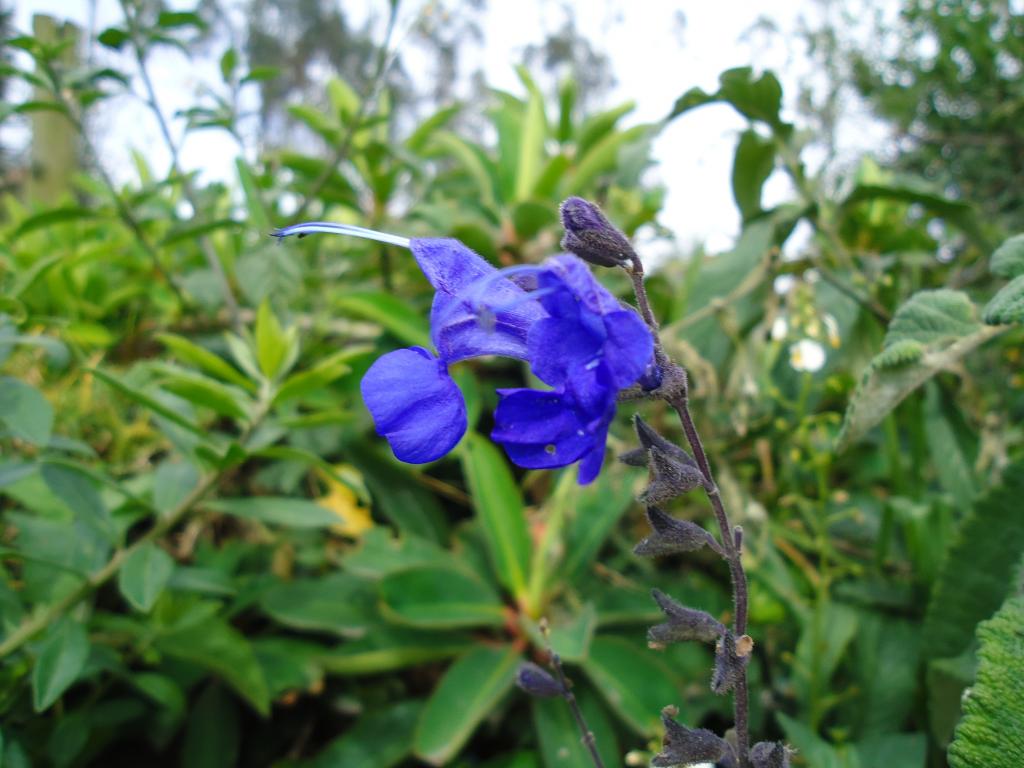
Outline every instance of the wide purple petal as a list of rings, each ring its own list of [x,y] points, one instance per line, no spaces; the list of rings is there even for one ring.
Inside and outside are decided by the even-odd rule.
[[[605,341],[603,323],[596,329],[593,324],[580,322],[578,318],[550,317],[536,322],[530,330],[528,340],[529,359],[533,373],[547,384],[557,387],[564,384],[571,370],[585,367],[601,356]]]
[[[595,277],[587,264],[580,259],[570,254],[561,254],[545,261],[544,265],[548,274],[540,279],[541,289],[561,285],[567,287],[573,296],[589,311],[599,315],[621,310],[621,306],[617,299],[604,288]],[[542,296],[541,301],[550,314],[559,315],[559,305],[564,310],[564,301],[557,291],[547,296]]]
[[[598,475],[603,464],[607,434],[607,426],[602,431],[593,448],[586,454],[582,457],[578,467],[578,475],[577,479],[579,485],[586,485],[592,482]]]
[[[431,338],[441,358],[449,362],[485,355],[497,355],[525,360],[528,356],[527,338],[532,325],[546,315],[543,308],[525,292],[508,281],[500,280],[492,287],[488,287],[482,299],[476,296],[472,286],[455,298],[440,292],[436,293],[431,312]]]
[[[571,399],[559,392],[524,389],[498,390],[501,399],[495,413],[495,427],[491,434],[493,440],[502,445],[513,462],[522,467],[534,469],[561,467],[571,464],[593,448],[594,436],[588,431]]]
[[[415,238],[410,241],[410,248],[421,270],[431,284],[437,291],[452,295],[456,294],[472,283],[489,274],[496,272],[496,268],[456,239],[428,238]]]
[[[467,427],[466,407],[460,391],[447,372],[447,365],[420,346],[391,352],[376,360],[362,379],[361,388],[363,399],[374,420],[378,433],[387,439],[396,457],[407,463],[426,463],[444,456],[459,442]]]
[[[638,314],[628,310],[622,310],[604,315],[604,325],[608,337],[604,349],[604,358],[609,370],[613,384],[620,389],[630,386],[642,376],[651,362],[654,350],[652,334]]]

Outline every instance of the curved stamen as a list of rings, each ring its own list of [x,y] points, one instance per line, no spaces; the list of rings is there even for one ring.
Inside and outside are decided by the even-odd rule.
[[[346,235],[372,240],[405,248],[410,248],[410,239],[395,235],[352,225],[329,222],[314,221],[316,222],[306,222],[275,229],[270,235],[280,240],[293,235],[300,237],[315,233],[337,234]]]
[[[528,280],[538,276],[545,271],[544,267],[536,265],[517,265],[497,270],[477,280],[452,297],[453,298],[434,319],[436,327],[443,329],[453,323],[462,323],[467,319],[463,313],[467,311],[474,316],[479,327],[493,332],[497,326],[497,313],[507,313],[524,304],[531,302],[553,290],[549,288],[542,289],[536,288],[536,280]],[[503,289],[496,297],[493,292],[496,287]],[[461,313],[463,319],[455,320]]]

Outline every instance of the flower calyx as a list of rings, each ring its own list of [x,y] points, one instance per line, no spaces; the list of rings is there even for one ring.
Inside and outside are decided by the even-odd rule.
[[[724,557],[724,552],[714,537],[698,524],[688,521],[675,519],[654,505],[646,508],[646,515],[653,532],[637,544],[634,549],[635,554],[648,557],[656,557],[696,551],[706,546]]]
[[[732,746],[724,739],[705,729],[692,729],[677,722],[674,718],[679,712],[675,707],[666,707],[662,712],[662,721],[665,727],[662,749],[650,762],[656,768],[668,768],[672,766],[700,763],[735,764],[735,755]]]
[[[650,483],[639,497],[639,501],[649,506],[663,503],[699,487],[707,487],[708,483],[704,474],[690,454],[680,447],[673,444],[659,434],[637,415],[633,420],[642,449],[646,455],[646,461],[650,474]],[[640,454],[630,452],[621,458],[627,463],[636,465],[640,460]]]
[[[715,662],[710,689],[716,694],[723,695],[733,690],[737,684],[741,680],[751,655],[753,647],[753,640],[747,635],[743,635],[738,638],[730,631],[725,631],[716,643]]]
[[[749,755],[749,760],[753,768],[789,768],[792,751],[782,742],[765,742],[757,742],[751,749]]]
[[[651,627],[647,634],[649,646],[663,647],[671,643],[694,641],[713,643],[720,640],[728,631],[724,625],[706,612],[685,606],[659,590],[653,589],[652,596],[666,617],[667,622]]]

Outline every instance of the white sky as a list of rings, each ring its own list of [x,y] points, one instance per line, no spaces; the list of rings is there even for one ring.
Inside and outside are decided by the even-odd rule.
[[[581,33],[610,57],[617,82],[608,104],[632,100],[638,105],[626,124],[663,118],[679,95],[694,85],[714,91],[720,71],[753,63],[756,69],[773,69],[783,82],[786,106],[791,108],[796,97],[796,83],[808,72],[796,32],[801,14],[815,18],[820,6],[812,0],[773,0],[769,3],[746,0],[632,0],[571,0],[490,0],[484,20],[485,45],[470,48],[468,57],[478,56],[490,84],[516,92],[522,91],[513,69],[526,45],[543,41],[544,33],[560,28],[568,7]],[[693,112],[671,123],[655,142],[656,173],[669,190],[661,221],[675,231],[683,244],[702,241],[714,251],[728,247],[739,230],[739,220],[729,188],[734,140],[746,123],[726,106],[714,105]],[[130,149],[142,150],[156,169],[165,168],[169,160],[152,117],[139,105],[120,100],[108,103],[99,119],[103,160],[116,176],[131,177]],[[166,115],[191,104],[202,83],[220,81],[216,60],[187,60],[178,52],[165,48],[152,60],[152,71]],[[17,30],[30,30],[32,13],[47,13],[88,26],[91,19],[99,30],[120,20],[118,0],[16,0],[15,21]],[[238,146],[221,132],[207,130],[190,135],[182,148],[183,165],[210,178],[232,177]],[[878,147],[886,135],[880,126],[865,118],[840,133],[840,145],[850,156]],[[384,0],[343,0],[355,18],[363,18]],[[778,173],[766,186],[767,202],[788,197],[787,184]],[[747,34],[759,17],[769,14],[780,35]],[[401,18],[407,20],[422,10],[426,0],[405,0]],[[675,16],[681,10],[687,22],[681,34]],[[188,7],[188,2],[172,2],[173,6]]]

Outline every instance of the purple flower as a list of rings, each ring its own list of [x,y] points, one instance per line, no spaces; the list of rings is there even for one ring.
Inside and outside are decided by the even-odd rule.
[[[645,373],[653,357],[653,338],[638,314],[623,307],[596,279],[584,263],[569,254],[548,259],[538,277],[538,297],[548,316],[533,323],[528,336],[529,360],[535,376],[555,388],[548,392],[526,389],[499,390],[500,400],[491,437],[503,446],[514,463],[527,468],[551,468],[580,461],[579,482],[586,485],[596,477],[602,465],[607,432],[614,414],[618,391],[633,384]]]
[[[437,291],[431,308],[431,340],[438,353],[437,358],[421,346],[383,354],[368,370],[361,382],[361,393],[379,434],[387,439],[396,457],[408,463],[427,463],[443,457],[459,442],[467,427],[465,404],[460,391],[448,372],[449,364],[469,358],[487,355],[526,358],[528,330],[544,313],[542,308],[528,298],[524,290],[498,274],[497,270],[456,240],[436,239],[411,239],[410,248],[424,274]],[[482,327],[477,313],[479,305],[496,306],[486,327]]]
[[[486,354],[528,360],[534,374],[552,390],[500,389],[492,439],[502,445],[513,462],[525,468],[555,468],[580,462],[579,483],[590,483],[601,470],[608,428],[614,415],[617,393],[650,373],[653,353],[652,335],[635,312],[620,305],[578,258],[565,254],[551,258],[543,265],[496,269],[455,239],[407,239],[350,226],[316,222],[275,231],[277,237],[314,232],[340,232],[408,247],[436,292],[431,311],[431,339],[438,355],[418,346],[385,354],[372,365],[361,382],[361,392],[379,433],[387,439],[397,459],[411,463],[425,463],[442,457],[458,443],[467,428],[465,405],[460,391],[448,373],[448,364]]]

